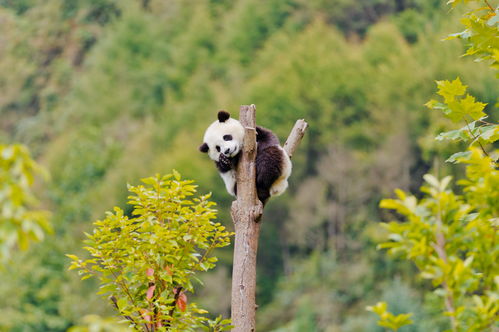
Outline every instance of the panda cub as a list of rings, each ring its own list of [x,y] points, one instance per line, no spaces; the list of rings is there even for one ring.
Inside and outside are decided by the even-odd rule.
[[[236,168],[242,148],[244,135],[244,128],[238,120],[231,118],[229,113],[223,110],[218,112],[218,120],[212,123],[207,129],[204,135],[203,144],[198,148],[201,152],[208,153],[209,157],[214,161],[229,193],[235,197],[237,193],[236,182]],[[265,204],[270,196],[276,196],[281,194],[287,189],[288,184],[287,180],[291,173],[292,165],[289,157],[280,145],[277,136],[271,131],[262,127],[256,126],[256,140],[257,144],[256,165],[256,185],[258,197],[261,202]]]

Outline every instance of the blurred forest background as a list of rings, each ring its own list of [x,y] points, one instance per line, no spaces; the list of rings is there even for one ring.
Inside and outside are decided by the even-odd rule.
[[[417,191],[426,172],[440,176],[461,170],[446,168],[443,161],[456,149],[434,141],[437,132],[455,127],[440,114],[427,111],[423,105],[435,92],[434,81],[459,76],[477,99],[494,106],[499,90],[493,74],[486,66],[461,57],[464,48],[460,41],[441,42],[446,35],[458,30],[460,10],[452,11],[440,0],[79,0],[0,0],[0,143],[24,143],[52,177],[36,187],[45,209],[51,210],[54,233],[28,251],[16,253],[13,261],[0,272],[0,331],[64,331],[89,314],[112,315],[111,307],[96,294],[96,281],[80,282],[76,273],[67,271],[70,262],[65,253],[81,253],[83,232],[92,230],[92,222],[114,205],[125,207],[128,183],[137,184],[140,178],[177,169],[186,178],[195,179],[200,193],[213,192],[221,222],[231,227],[229,208],[231,200],[212,162],[197,150],[206,126],[214,120],[218,109],[227,109],[237,117],[239,104],[257,104],[257,123],[275,131],[283,142],[297,118],[305,118],[311,125],[296,156],[288,193],[269,202],[264,218],[258,258],[258,331],[382,331],[365,306],[384,299],[395,312],[413,312],[415,324],[399,331],[442,331],[446,325],[433,294],[423,295],[432,285],[415,278],[415,268],[409,263],[392,260],[376,250],[376,243],[386,235],[376,224],[393,216],[377,207],[381,198],[391,196],[394,188]],[[201,276],[205,284],[193,297],[214,314],[229,315],[232,247],[217,252],[221,260],[215,271]]]

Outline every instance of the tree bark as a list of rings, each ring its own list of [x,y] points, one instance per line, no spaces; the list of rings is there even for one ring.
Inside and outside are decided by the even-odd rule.
[[[240,116],[239,120],[245,129],[242,153],[237,168],[237,198],[232,204],[231,214],[235,227],[234,256],[233,265],[232,284],[231,317],[234,332],[254,332],[256,323],[256,266],[258,243],[260,228],[260,222],[263,212],[263,206],[257,197],[255,160],[257,151],[256,138],[256,105],[243,105],[240,109]],[[294,152],[302,138],[307,127],[307,123],[303,120],[298,120],[283,148],[290,157]]]
[[[308,124],[304,119],[301,119],[297,120],[294,126],[283,147],[283,148],[286,152],[290,158],[291,158],[302,139],[308,126]]]
[[[256,299],[256,262],[260,225],[259,221],[262,215],[263,207],[257,197],[256,188],[256,171],[255,167],[256,147],[256,122],[255,117],[256,109],[254,105],[247,106],[243,105],[240,109],[240,122],[245,128],[245,134],[241,158],[238,164],[237,173],[237,199],[233,202],[231,213],[235,228],[234,257],[233,265],[232,286],[231,316],[234,327],[233,331],[240,332],[249,332],[255,331]]]

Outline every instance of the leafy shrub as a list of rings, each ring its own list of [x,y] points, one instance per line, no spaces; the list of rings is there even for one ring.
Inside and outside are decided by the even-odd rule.
[[[404,222],[391,222],[384,225],[390,231],[389,240],[378,247],[387,249],[392,254],[398,254],[416,264],[422,278],[429,279],[435,288],[434,293],[441,298],[441,304],[449,318],[452,331],[494,331],[499,327],[497,319],[499,312],[499,248],[497,244],[499,221],[499,176],[497,153],[492,144],[499,140],[499,125],[486,120],[485,103],[477,102],[474,97],[466,93],[467,88],[458,77],[453,81],[437,81],[438,93],[444,100],[430,100],[426,105],[429,109],[441,111],[452,121],[464,123],[463,128],[442,133],[436,138],[467,142],[471,145],[467,151],[453,154],[447,161],[466,164],[466,177],[458,182],[462,189],[462,195],[450,189],[451,177],[445,177],[440,181],[429,173],[423,177],[428,184],[420,188],[425,197],[419,199],[400,190],[396,191],[398,199],[386,199],[381,202],[380,207],[395,210],[404,217]],[[492,8],[486,0],[486,6],[467,13],[462,21],[467,30],[450,36],[464,39],[468,44],[465,55],[475,55],[480,60],[490,61],[493,68],[498,66],[499,45],[496,40],[499,33],[499,11]],[[461,1],[452,0],[448,2],[454,6]]]
[[[35,209],[32,207],[38,202],[32,192],[32,187],[35,179],[35,175],[45,174],[43,170],[31,157],[28,150],[25,146],[19,144],[9,145],[4,145],[0,144],[0,262],[10,258],[11,250],[17,247],[24,250],[29,247],[30,242],[42,240],[46,232],[51,232],[52,229],[48,219],[49,215],[48,211]]]
[[[108,212],[106,218],[95,222],[96,227],[92,234],[87,234],[86,248],[93,258],[83,260],[74,255],[66,255],[73,260],[70,269],[78,269],[83,279],[95,276],[100,280],[100,294],[108,296],[117,312],[129,321],[130,325],[137,329],[163,331],[167,330],[182,331],[192,331],[202,326],[209,330],[220,331],[227,327],[228,321],[218,318],[212,321],[205,317],[206,311],[187,301],[187,292],[194,292],[193,280],[200,282],[195,273],[214,268],[217,258],[211,255],[214,249],[229,245],[231,233],[226,231],[224,226],[212,221],[216,215],[216,211],[212,208],[215,203],[208,201],[209,195],[193,198],[196,186],[190,180],[183,180],[176,171],[171,175],[150,177],[142,180],[145,185],[129,186],[130,195],[128,204],[133,205],[132,217],[126,216],[121,208],[114,208],[114,212]]]

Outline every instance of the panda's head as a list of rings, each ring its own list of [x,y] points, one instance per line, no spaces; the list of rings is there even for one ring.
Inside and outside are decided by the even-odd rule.
[[[224,154],[229,157],[234,157],[241,151],[244,135],[244,128],[238,120],[231,118],[228,112],[222,110],[218,112],[218,120],[212,123],[207,129],[204,136],[203,143],[199,148],[200,152],[208,153],[210,158],[215,161],[219,161],[220,154]]]

